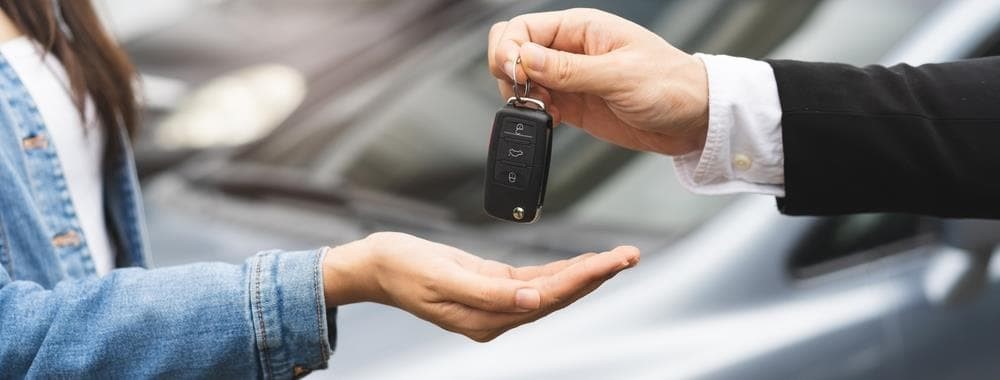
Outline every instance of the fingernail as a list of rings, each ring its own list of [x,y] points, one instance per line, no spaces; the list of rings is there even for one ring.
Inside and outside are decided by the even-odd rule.
[[[541,71],[544,67],[546,56],[545,50],[540,45],[533,43],[526,43],[523,49],[528,62],[527,62],[531,70],[536,71]]]
[[[540,305],[540,294],[537,289],[523,288],[516,291],[516,306],[521,309],[528,310],[532,310],[537,309]]]
[[[517,80],[514,71],[515,65],[514,61],[506,61],[504,65],[504,70],[507,75],[514,81],[516,82]]]

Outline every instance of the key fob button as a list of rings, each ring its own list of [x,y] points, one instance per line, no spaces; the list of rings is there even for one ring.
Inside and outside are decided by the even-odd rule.
[[[499,144],[499,149],[496,154],[499,160],[507,161],[529,166],[531,165],[534,153],[534,147],[532,144],[528,144],[521,142],[508,139],[502,139]]]
[[[530,180],[531,169],[502,163],[497,163],[494,173],[494,180],[496,183],[520,189],[524,188],[526,183]]]
[[[506,119],[502,126],[502,132],[504,137],[513,138],[519,138],[523,139],[534,140],[536,135],[536,127],[530,123],[516,119]]]

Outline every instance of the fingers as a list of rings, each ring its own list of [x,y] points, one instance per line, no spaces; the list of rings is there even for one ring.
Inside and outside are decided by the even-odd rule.
[[[538,309],[541,302],[541,294],[526,281],[541,277],[554,275],[597,254],[593,253],[586,253],[570,259],[561,260],[543,265],[516,268],[494,261],[484,261],[480,266],[479,273],[465,272],[455,273],[448,279],[441,279],[438,291],[446,299],[478,309],[494,312],[524,312]]]
[[[494,57],[496,48],[499,43],[508,23],[509,22],[503,21],[504,22],[499,22],[493,25],[490,30],[488,40],[488,50],[487,57]],[[497,78],[508,78],[504,71],[503,67],[497,64],[497,61],[488,58],[489,69],[493,76]]]
[[[528,14],[516,17],[508,22],[495,24],[490,35],[489,57],[491,72],[498,78],[506,80],[516,77],[517,83],[524,83],[527,77],[544,86],[558,91],[591,93],[598,95],[608,92],[615,83],[615,71],[605,55],[621,43],[617,40],[629,35],[633,26],[628,21],[603,12],[587,9],[572,9],[564,11]],[[523,64],[515,70],[514,66],[519,56]]]
[[[515,62],[521,45],[530,42],[552,47],[565,51],[579,53],[585,53],[587,44],[586,31],[591,20],[580,10],[561,11],[525,14],[514,18],[504,25],[501,37],[496,39],[492,38],[490,42],[496,45],[489,57],[502,69],[505,62]],[[509,69],[504,71],[509,75]],[[519,76],[519,81],[524,78]]]
[[[635,248],[621,247],[601,255],[589,254],[536,267],[514,268],[502,263],[483,259],[455,248],[403,234],[381,233],[371,235],[356,244],[358,249],[371,255],[372,259],[365,259],[361,265],[348,265],[341,268],[324,260],[324,279],[329,279],[326,266],[331,267],[331,275],[339,277],[327,283],[341,282],[360,267],[381,273],[364,282],[374,296],[361,299],[399,307],[451,331],[457,332],[479,341],[489,340],[515,326],[532,321],[564,306],[596,288],[601,282],[638,261],[638,252]],[[336,256],[328,253],[325,257],[352,257],[342,249]]]
[[[592,284],[637,264],[641,255],[637,248],[629,246],[621,246],[609,252],[589,257],[547,278],[536,280],[542,293],[541,308],[547,308],[558,305],[563,301],[569,299],[581,289],[585,289]]]
[[[615,90],[620,82],[619,73],[614,64],[605,55],[593,56],[578,54],[547,48],[535,43],[530,42],[522,45],[519,50],[519,55],[521,59],[521,67],[526,76],[542,86],[557,91],[575,93],[587,93],[597,95],[605,95]]]
[[[448,301],[460,303],[477,309],[494,312],[523,312],[537,309],[541,303],[541,296],[539,290],[526,281],[488,276],[464,270],[458,270],[447,274],[438,279],[439,286],[434,290],[443,298]]]
[[[639,251],[633,247],[619,247],[612,251],[601,254],[588,253],[569,260],[562,260],[539,267],[518,268],[528,271],[554,271],[558,273],[543,281],[542,306],[535,311],[524,313],[495,313],[479,310],[462,308],[460,318],[456,318],[449,330],[458,332],[480,342],[489,341],[513,328],[536,320],[565,307],[597,289],[606,281],[621,271],[637,264],[639,260]]]
[[[561,271],[570,266],[595,255],[598,255],[595,253],[586,253],[570,259],[556,261],[554,262],[539,266],[532,266],[513,268],[512,272],[513,278],[526,281],[534,279],[538,277],[546,276],[550,276]]]
[[[484,312],[469,312],[466,317],[470,323],[483,323],[484,320],[487,324],[499,326],[497,329],[503,329],[492,338],[494,338],[501,333],[525,324],[533,322],[568,306],[599,288],[603,283],[617,275],[617,272],[589,284],[583,288],[579,289],[574,293],[556,303],[531,313],[523,314],[506,314],[497,319],[496,314],[488,315]]]

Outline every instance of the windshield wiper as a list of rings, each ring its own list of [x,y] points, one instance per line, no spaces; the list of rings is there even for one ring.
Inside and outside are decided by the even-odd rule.
[[[454,215],[450,210],[387,193],[369,190],[351,185],[345,181],[320,183],[309,178],[304,171],[297,171],[293,168],[277,167],[254,164],[234,164],[230,162],[220,169],[205,169],[201,175],[190,173],[186,176],[192,184],[211,188],[230,195],[248,197],[275,197],[310,204],[318,204],[335,207],[351,215],[355,221],[365,224],[380,221],[388,221],[393,223],[426,227],[454,220]]]
[[[243,196],[275,196],[339,206],[349,204],[352,198],[348,193],[337,186],[328,184],[322,186],[307,179],[298,171],[291,169],[249,164],[234,165],[231,163],[221,170],[214,170],[207,174],[188,177],[193,184],[213,188],[228,194]]]

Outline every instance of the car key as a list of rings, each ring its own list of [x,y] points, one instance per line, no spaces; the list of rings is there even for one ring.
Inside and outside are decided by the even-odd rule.
[[[496,114],[491,135],[486,170],[486,179],[484,208],[489,215],[501,219],[518,223],[532,223],[539,218],[544,199],[551,152],[552,118],[545,110],[545,104],[540,100],[527,97],[530,90],[530,82],[526,81],[523,96],[518,94],[518,85],[514,83],[514,94]]]

